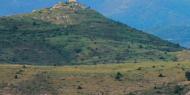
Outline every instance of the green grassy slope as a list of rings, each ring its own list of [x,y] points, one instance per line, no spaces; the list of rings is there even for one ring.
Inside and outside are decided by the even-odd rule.
[[[185,76],[185,72],[189,70],[190,66],[189,62],[145,62],[147,63],[135,64],[131,63],[127,64],[121,64],[93,65],[71,66],[61,66],[57,67],[49,66],[33,66],[11,65],[0,65],[0,94],[3,95],[64,95],[108,95],[185,95],[189,93],[190,83]],[[162,76],[159,75],[162,74]]]
[[[180,46],[163,40],[157,37],[132,28],[128,26],[106,18],[97,12],[91,9],[75,3],[70,3],[66,4],[60,3],[52,8],[48,8],[36,11],[30,14],[19,15],[6,17],[0,17],[0,62],[8,63],[31,64],[51,65],[54,64],[60,65],[67,64],[87,64],[110,63],[119,63],[124,61],[128,61],[133,62],[145,60],[161,60],[165,61],[170,60],[176,60],[175,56],[167,52],[172,52],[182,50]]]

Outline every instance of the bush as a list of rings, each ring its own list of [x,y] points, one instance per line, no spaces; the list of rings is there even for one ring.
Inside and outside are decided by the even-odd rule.
[[[23,65],[22,68],[24,68],[24,69],[28,67],[25,65]]]
[[[135,58],[134,63],[138,63],[137,58],[136,60]]]
[[[182,92],[184,88],[178,85],[174,87],[176,88],[175,89],[174,93],[177,94],[181,95],[181,91]]]
[[[84,89],[80,86],[78,86],[77,89]]]
[[[14,78],[17,79],[18,79],[18,75],[15,75]]]
[[[127,95],[137,95],[131,92]]]
[[[167,77],[163,75],[164,74],[159,74],[158,78],[159,77]]]
[[[139,45],[139,48],[142,49],[144,47],[141,45]]]
[[[75,49],[76,54],[77,53],[81,53],[82,51],[82,49],[78,48],[79,49]]]
[[[165,60],[165,57],[162,56],[158,58],[161,60]]]
[[[187,71],[185,74],[186,77],[189,82],[190,80],[190,71]]]
[[[142,70],[142,67],[138,67],[140,68],[137,68],[137,70]]]
[[[116,80],[121,81],[122,81],[124,76],[122,76],[124,75],[119,72],[118,71],[115,77]]]

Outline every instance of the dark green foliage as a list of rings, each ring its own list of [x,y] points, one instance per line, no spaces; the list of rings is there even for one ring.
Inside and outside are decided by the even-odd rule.
[[[182,49],[182,48],[175,44],[162,40],[159,38],[145,33],[137,30],[126,25],[111,20],[106,18],[100,14],[93,10],[79,6],[72,6],[74,11],[70,11],[70,8],[56,9],[51,10],[49,8],[35,12],[30,14],[14,16],[0,18],[0,62],[3,63],[31,64],[49,65],[84,64],[111,63],[120,63],[128,61],[130,62],[134,62],[146,60],[161,60],[168,61],[173,60],[174,56],[164,52],[178,51]],[[64,19],[65,14],[69,19]],[[60,18],[58,20],[54,18]]]
[[[122,73],[118,72],[117,73],[115,77],[116,80],[121,81],[122,81],[124,77]]]
[[[28,67],[25,65],[23,65],[22,68],[25,69]]]
[[[140,68],[137,68],[137,70],[142,70],[142,67],[138,67]]]
[[[18,79],[18,75],[15,75],[14,78],[17,79]]]
[[[167,77],[165,76],[164,75],[160,73],[158,76],[159,77]]]
[[[137,95],[131,92],[128,94],[126,95]]]
[[[84,89],[80,86],[78,86],[77,89],[82,90],[80,89]]]
[[[184,88],[182,86],[176,85],[175,88],[174,93],[179,95],[183,95],[181,93],[183,92]]]
[[[187,71],[185,74],[186,77],[189,82],[190,80],[190,71]]]
[[[138,47],[142,49],[144,47],[142,45],[138,45],[140,46]]]

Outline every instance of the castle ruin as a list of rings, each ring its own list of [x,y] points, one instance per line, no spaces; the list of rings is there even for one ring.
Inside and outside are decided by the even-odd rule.
[[[69,3],[73,3],[77,2],[77,0],[68,0]]]

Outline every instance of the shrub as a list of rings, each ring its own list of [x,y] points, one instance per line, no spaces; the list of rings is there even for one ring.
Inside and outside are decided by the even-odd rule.
[[[159,77],[167,77],[165,76],[164,75],[160,73],[158,76]]]
[[[141,45],[139,45],[139,48],[142,49],[144,47]]]
[[[122,76],[124,75],[119,72],[118,71],[115,77],[116,80],[121,81],[122,81],[124,76]]]
[[[178,85],[176,85],[175,88],[174,93],[177,94],[181,95],[181,91],[182,92],[184,88]]]
[[[14,78],[17,79],[18,79],[18,75],[15,75]]]
[[[190,80],[190,71],[187,71],[185,74],[186,77],[189,82]]]
[[[131,92],[127,95],[137,95]]]
[[[138,67],[140,68],[137,68],[137,70],[142,70],[142,67]]]
[[[78,86],[77,89],[84,89],[80,86]]]
[[[135,58],[134,63],[138,63],[137,58],[136,60]]]
[[[161,60],[165,60],[166,59],[162,56],[158,58]]]
[[[180,70],[185,71],[185,68],[183,67],[180,68],[182,69]]]
[[[28,67],[25,65],[23,65],[22,68],[24,68],[24,69]]]
[[[128,49],[132,48],[130,47],[132,46],[128,45]]]
[[[81,53],[82,51],[82,49],[78,48],[79,49],[75,49],[76,54],[77,53]]]
[[[35,26],[38,24],[35,22],[33,22],[32,25]]]

